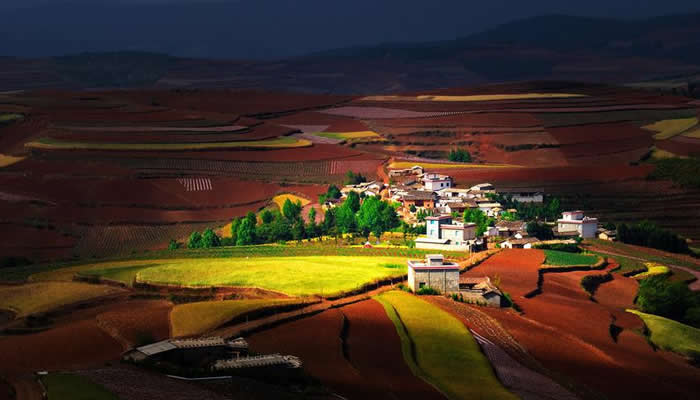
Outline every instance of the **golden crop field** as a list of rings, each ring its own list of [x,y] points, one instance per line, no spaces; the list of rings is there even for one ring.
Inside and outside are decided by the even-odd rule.
[[[685,132],[694,127],[698,124],[698,120],[695,116],[691,118],[671,119],[659,121],[655,123],[644,126],[642,128],[650,131],[657,132],[654,136],[655,139],[660,140],[668,139]]]
[[[481,95],[450,96],[448,95],[430,95],[408,96],[394,96],[390,95],[384,96],[369,96],[361,99],[363,101],[429,101],[452,102],[498,101],[509,100],[544,99],[587,97],[583,94],[563,93],[523,93],[521,94],[503,94]]]
[[[300,299],[255,299],[253,300],[233,300],[198,302],[178,305],[173,308],[170,315],[172,336],[177,337],[199,335],[203,334],[220,326],[238,316],[254,310],[269,307],[299,303],[304,302]]]
[[[682,133],[682,136],[685,137],[691,138],[700,139],[700,126],[696,126],[691,129],[687,130],[686,132]]]
[[[357,139],[375,137],[381,136],[375,132],[371,131],[356,131],[354,132],[344,132],[340,133],[324,132],[315,133],[314,135],[333,139],[344,140]]]
[[[44,312],[58,307],[98,297],[120,292],[123,289],[108,286],[74,282],[37,282],[23,285],[0,287],[0,308],[11,310],[20,317],[40,312]]]
[[[271,201],[278,206],[281,211],[284,204],[288,198],[292,203],[300,202],[302,206],[307,206],[310,202],[309,200],[299,196],[290,193],[282,194],[275,196]]]
[[[221,142],[203,143],[98,143],[61,141],[49,138],[43,138],[36,141],[26,143],[24,147],[37,149],[60,150],[94,150],[145,151],[168,151],[201,150],[239,148],[264,149],[271,148],[289,148],[310,147],[313,143],[305,139],[300,139],[288,137],[281,137],[270,140],[250,141]]]
[[[9,166],[10,165],[14,164],[21,161],[25,159],[27,157],[16,157],[8,155],[0,154],[0,168]]]

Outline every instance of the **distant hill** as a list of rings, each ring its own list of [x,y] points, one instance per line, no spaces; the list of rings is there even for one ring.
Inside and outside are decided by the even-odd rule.
[[[264,61],[186,58],[164,55],[183,53],[168,50],[189,46],[197,38],[210,38],[202,45],[226,48],[244,42],[246,38],[229,38],[222,32],[219,38],[214,27],[202,32],[191,33],[184,28],[154,48],[164,48],[160,55],[149,51],[83,53],[68,57],[30,59],[22,58],[0,58],[0,91],[36,87],[124,87],[147,86],[172,87],[204,87],[221,86],[241,88],[256,87],[307,92],[364,93],[397,92],[508,81],[551,80],[615,83],[641,82],[673,79],[677,86],[697,86],[697,77],[700,72],[700,13],[637,20],[628,20],[550,15],[518,20],[475,34],[453,40],[421,43],[396,43],[335,49],[282,60]],[[124,43],[125,48],[142,48],[155,41],[141,26],[150,13],[133,17],[140,22],[133,32],[125,28],[124,37],[114,37],[112,43]],[[176,11],[169,11],[175,18],[164,25],[160,23],[151,28],[163,38],[181,22]],[[19,44],[15,31],[0,43],[0,51],[8,53]],[[87,35],[83,47],[98,48],[97,41]],[[681,92],[692,93],[693,89],[680,88]],[[33,37],[40,42],[40,34],[35,32]],[[134,35],[143,37],[143,41],[135,41]],[[128,15],[118,15],[126,21]],[[71,43],[77,49],[81,43]],[[33,44],[31,37],[24,42]]]

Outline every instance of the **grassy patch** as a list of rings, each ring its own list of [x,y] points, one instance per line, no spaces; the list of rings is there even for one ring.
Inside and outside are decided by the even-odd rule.
[[[700,265],[684,259],[681,257],[676,257],[669,255],[654,254],[645,252],[641,252],[623,243],[617,242],[611,242],[598,239],[588,239],[593,243],[598,247],[599,247],[612,252],[626,254],[632,254],[637,257],[645,259],[646,261],[664,265],[675,265],[682,266],[697,270],[700,269]],[[616,259],[621,257],[615,255],[611,257]]]
[[[401,338],[404,357],[409,366],[416,375],[433,384],[451,399],[473,399],[478,398],[501,399],[513,399],[517,398],[502,386],[495,375],[490,364],[469,332],[461,322],[446,312],[416,297],[400,291],[392,291],[381,295],[376,298],[383,306],[394,323]]]
[[[650,332],[650,340],[656,345],[662,349],[675,352],[690,357],[700,357],[700,329],[689,326],[670,319],[650,314],[643,313],[639,311],[629,309],[628,312],[636,314],[644,321]]]
[[[672,158],[654,159],[650,161],[655,167],[648,177],[650,179],[662,180],[666,179],[671,180],[677,184],[687,188],[700,188],[700,159],[696,157],[689,157],[687,158]]]
[[[695,116],[691,118],[668,119],[644,126],[643,129],[657,132],[654,136],[655,139],[660,140],[668,139],[684,132],[692,128],[698,124],[698,120]]]
[[[170,317],[173,337],[200,335],[218,327],[238,316],[251,311],[262,308],[295,303],[299,303],[298,299],[262,299],[258,300],[235,300],[200,302],[176,305],[171,312]]]
[[[25,159],[27,157],[16,157],[8,155],[0,154],[0,168],[9,166]]]
[[[52,374],[42,377],[42,381],[47,391],[48,399],[53,400],[119,400],[117,396],[103,387],[94,383],[88,379],[77,375],[67,374]]]
[[[565,266],[592,265],[598,261],[598,256],[591,254],[582,254],[565,252],[553,250],[543,250],[546,256],[545,263],[546,265]]]
[[[107,286],[97,285],[75,282],[38,282],[17,286],[8,286],[0,287],[0,308],[10,309],[16,313],[20,317],[35,313],[42,312],[61,306],[86,300],[93,298],[118,292],[119,289]]]
[[[669,274],[670,271],[668,267],[659,264],[653,263],[645,263],[646,268],[647,266],[647,271],[639,274],[632,276],[637,279],[642,279],[647,278],[651,276],[658,275],[662,275]]]
[[[288,199],[293,203],[300,202],[302,206],[307,206],[310,202],[309,200],[299,196],[292,194],[281,194],[273,197],[272,202],[278,206],[279,210],[282,210],[284,203]],[[229,230],[230,232],[230,225]]]
[[[455,95],[451,96],[447,95],[430,95],[408,96],[396,96],[392,95],[380,96],[370,96],[362,98],[363,101],[429,101],[452,102],[494,101],[503,100],[522,100],[533,99],[556,98],[564,98],[585,97],[586,95],[582,94],[560,93],[522,93],[518,94],[502,94],[480,95],[467,95],[461,96]]]
[[[21,114],[15,113],[0,113],[0,126],[4,124],[8,124],[16,121],[21,120],[25,117]]]
[[[239,148],[261,149],[276,148],[289,148],[308,147],[313,144],[308,140],[289,137],[279,137],[274,139],[254,141],[217,142],[205,143],[101,143],[79,142],[62,141],[50,138],[42,138],[36,141],[26,143],[25,147],[38,149],[59,150],[98,150],[137,151],[141,150],[148,151],[167,151],[200,150]]]
[[[378,133],[371,131],[358,131],[354,132],[344,132],[340,133],[324,132],[315,133],[313,135],[327,138],[341,140],[346,140],[367,138],[374,137],[379,137]]]

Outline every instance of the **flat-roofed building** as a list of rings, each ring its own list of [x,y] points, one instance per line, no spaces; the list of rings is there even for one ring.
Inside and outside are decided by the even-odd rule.
[[[557,231],[559,235],[566,236],[575,233],[582,238],[595,238],[598,227],[598,222],[597,218],[590,218],[585,216],[583,211],[579,210],[574,211],[562,212],[562,218],[557,221]]]
[[[413,260],[408,260],[408,286],[415,292],[425,287],[429,287],[443,293],[447,293],[458,292],[460,288],[460,269],[458,264],[445,261],[443,255],[439,254],[426,255],[425,260],[421,261]]]
[[[476,224],[472,223],[453,222],[451,215],[426,217],[426,236],[419,237],[415,240],[417,249],[430,249],[460,251],[468,251],[476,238]]]

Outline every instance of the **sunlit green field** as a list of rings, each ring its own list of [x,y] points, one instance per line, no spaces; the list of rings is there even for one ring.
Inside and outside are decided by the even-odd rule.
[[[92,382],[88,379],[77,375],[67,374],[62,373],[56,374],[51,374],[40,378],[46,388],[48,399],[53,400],[118,400],[117,396],[103,387]]]
[[[460,321],[441,309],[415,296],[399,291],[390,291],[375,298],[384,306],[390,319],[394,322],[402,342],[402,349],[407,363],[414,373],[437,387],[450,399],[516,399],[517,397],[506,390],[497,379],[489,362],[470,333]]]
[[[598,257],[590,254],[582,254],[565,252],[553,250],[544,250],[546,258],[545,265],[564,266],[593,265],[598,261]]]
[[[650,314],[643,313],[636,310],[626,310],[641,317],[651,333],[650,340],[662,349],[693,357],[700,357],[700,329],[695,328],[663,317]]]
[[[76,282],[37,282],[23,285],[0,287],[0,309],[5,309],[13,311],[20,317],[35,313],[47,311],[53,308],[119,292],[121,290],[113,287]]]

